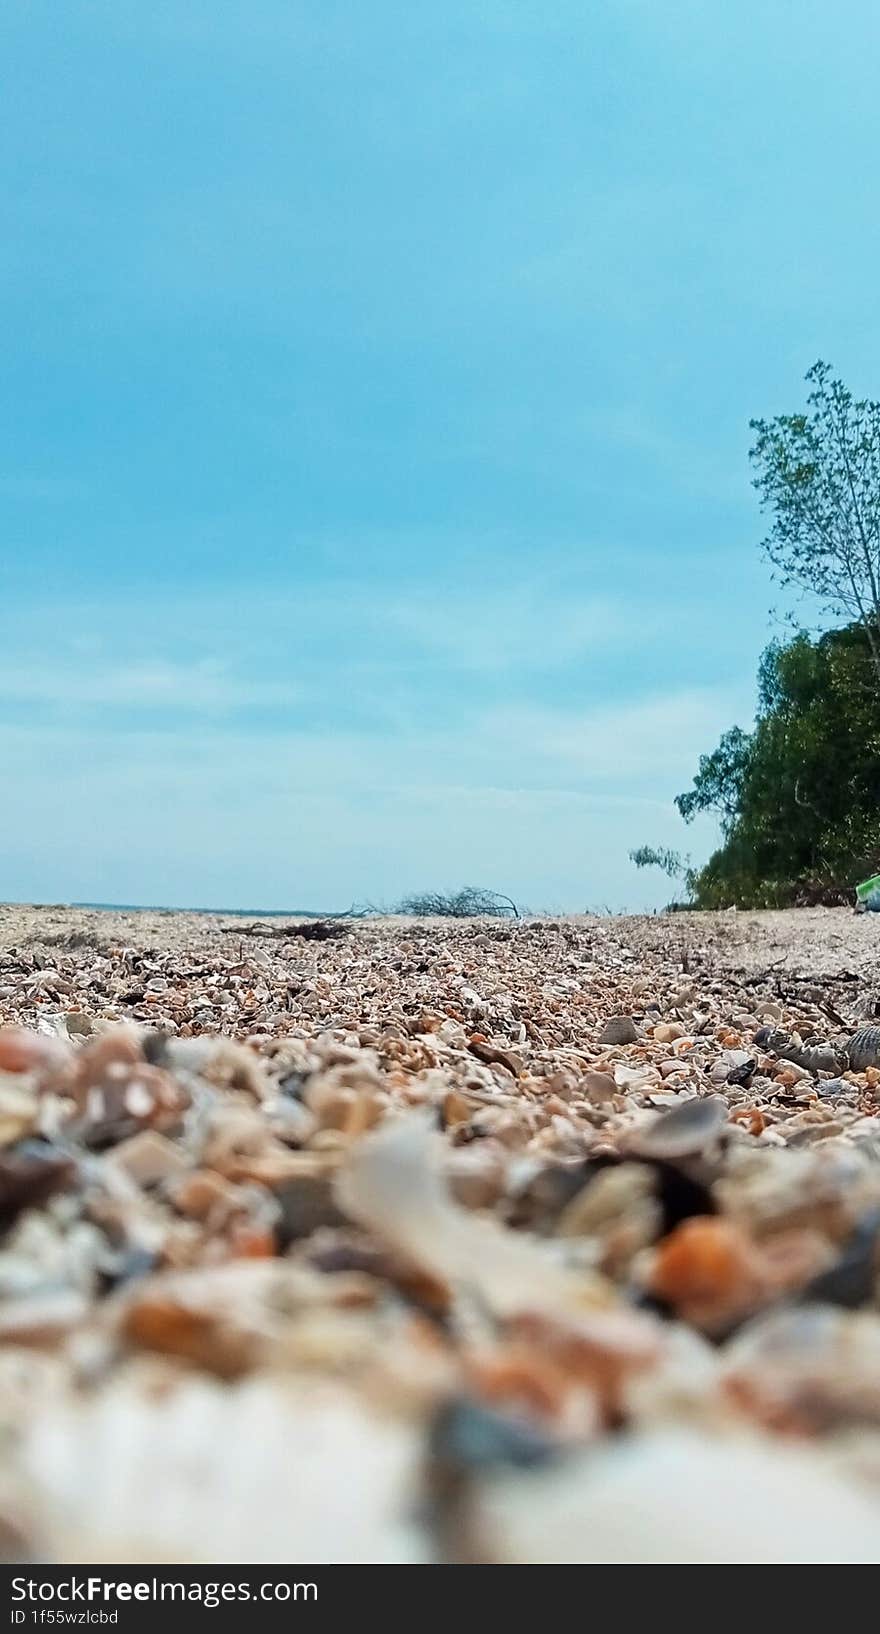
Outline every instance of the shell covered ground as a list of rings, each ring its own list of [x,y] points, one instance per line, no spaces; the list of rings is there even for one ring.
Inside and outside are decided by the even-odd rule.
[[[0,1536],[5,1558],[71,1562],[866,1562],[880,1559],[880,1147],[880,918],[838,910],[611,919],[307,922],[7,906],[0,909]]]

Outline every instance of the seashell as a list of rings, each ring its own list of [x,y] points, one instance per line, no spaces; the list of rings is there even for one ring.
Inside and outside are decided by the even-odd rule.
[[[256,1102],[265,1099],[271,1090],[263,1064],[255,1051],[225,1037],[200,1038],[165,1040],[163,1065],[193,1073],[218,1088],[250,1095]]]
[[[18,1074],[0,1077],[0,1149],[13,1145],[36,1129],[39,1113],[39,1104],[35,1094]]]
[[[661,1076],[664,1080],[668,1077],[682,1072],[682,1062],[677,1058],[669,1058],[658,1063],[658,1069]]]
[[[730,1123],[743,1125],[751,1135],[758,1136],[763,1133],[766,1126],[766,1120],[760,1108],[756,1106],[744,1106],[738,1108],[730,1114]]]
[[[165,1290],[159,1280],[149,1278],[123,1311],[120,1327],[121,1336],[130,1344],[192,1363],[224,1379],[236,1379],[253,1370],[265,1356],[265,1346],[259,1334],[230,1320],[228,1313],[211,1311],[197,1304],[191,1304],[183,1293],[179,1297],[173,1289]]]
[[[116,1059],[102,1065],[102,1076],[87,1087],[80,1117],[73,1126],[73,1133],[88,1147],[95,1150],[114,1145],[143,1127],[172,1128],[179,1124],[180,1116],[190,1101],[187,1092],[166,1071],[136,1060]]]
[[[155,1130],[145,1129],[123,1141],[114,1148],[108,1161],[123,1170],[140,1187],[150,1187],[177,1177],[188,1169],[190,1162],[185,1152],[179,1146]]]
[[[64,1022],[68,1036],[72,1037],[91,1037],[95,1031],[94,1022],[87,1014],[77,1011],[70,1011],[65,1013]]]
[[[846,1042],[830,1043],[805,1046],[780,1029],[762,1027],[755,1033],[753,1042],[765,1050],[770,1050],[781,1059],[789,1061],[806,1072],[815,1073],[822,1071],[838,1072],[846,1069],[848,1062],[848,1050]]]
[[[633,1068],[620,1061],[614,1067],[614,1078],[618,1090],[628,1094],[640,1094],[652,1089],[660,1089],[663,1082],[658,1072],[648,1063]]]
[[[459,1090],[451,1090],[446,1094],[442,1103],[442,1115],[444,1129],[468,1123],[480,1103],[469,1101]]]
[[[823,1099],[832,1100],[842,1096],[853,1095],[855,1091],[855,1086],[847,1080],[839,1077],[818,1081],[816,1086],[819,1096]]]
[[[720,1096],[701,1099],[695,1098],[673,1108],[648,1124],[639,1128],[629,1139],[628,1148],[640,1156],[668,1160],[677,1159],[701,1152],[716,1139],[724,1125],[727,1115],[727,1104]]]
[[[727,1346],[722,1379],[727,1392],[738,1408],[771,1428],[800,1433],[852,1425],[862,1433],[867,1424],[880,1424],[880,1319],[874,1311],[854,1311],[811,1302],[774,1310],[750,1320]]]
[[[880,1065],[880,1027],[868,1026],[858,1030],[849,1042],[848,1053],[850,1071],[859,1072]]]
[[[713,1083],[721,1085],[731,1082],[745,1081],[734,1075],[742,1072],[746,1074],[746,1081],[756,1069],[756,1061],[749,1051],[742,1049],[727,1049],[713,1064],[710,1071],[710,1076]]]
[[[638,1252],[656,1241],[663,1228],[663,1210],[657,1191],[655,1175],[648,1165],[625,1162],[605,1169],[577,1194],[562,1212],[556,1226],[556,1235],[566,1238],[591,1238],[595,1243],[598,1263],[606,1273],[621,1277]]]
[[[839,1257],[831,1267],[819,1273],[802,1291],[802,1299],[854,1309],[870,1302],[880,1277],[880,1210],[872,1210],[858,1223],[852,1235],[844,1245]]]
[[[339,1179],[337,1195],[344,1211],[442,1282],[471,1285],[498,1314],[519,1310],[575,1311],[606,1303],[609,1293],[600,1279],[572,1273],[554,1262],[539,1243],[518,1238],[494,1220],[465,1212],[451,1202],[439,1176],[432,1127],[418,1112],[386,1125],[356,1146]]]
[[[286,1318],[314,1298],[314,1275],[283,1260],[245,1259],[179,1273],[165,1273],[140,1280],[115,1310],[120,1335],[132,1346],[190,1362],[222,1378],[235,1379],[267,1362],[282,1332]]]
[[[235,1103],[211,1108],[194,1147],[194,1155],[199,1163],[234,1182],[254,1182],[274,1187],[303,1174],[323,1172],[327,1160],[316,1153],[292,1151],[277,1139],[270,1125],[255,1107]]]
[[[75,1162],[69,1155],[46,1143],[34,1140],[21,1142],[15,1147],[0,1153],[0,1222],[8,1224],[24,1209],[34,1208],[56,1193],[65,1189],[74,1183],[77,1171]]]
[[[653,1038],[656,1043],[673,1043],[685,1036],[685,1028],[677,1023],[657,1023],[653,1030]]]
[[[120,1379],[95,1396],[57,1398],[24,1425],[16,1465],[32,1489],[32,1522],[40,1542],[39,1557],[59,1562],[106,1561],[280,1564],[297,1557],[316,1563],[411,1564],[428,1561],[427,1541],[412,1517],[410,1495],[415,1486],[422,1449],[411,1425],[368,1410],[353,1393],[338,1385],[295,1385],[267,1376],[221,1386],[209,1378],[155,1376],[138,1374]]]
[[[168,1193],[176,1209],[189,1219],[206,1222],[212,1218],[225,1218],[235,1209],[238,1192],[237,1186],[212,1169],[193,1169],[168,1186]]]
[[[747,1059],[743,1062],[734,1066],[727,1075],[727,1083],[733,1086],[750,1086],[758,1065],[757,1059],[753,1057]]]
[[[658,1245],[648,1284],[653,1295],[691,1318],[698,1326],[713,1325],[747,1309],[757,1302],[764,1289],[754,1245],[744,1231],[734,1223],[717,1217],[696,1216],[683,1222]]]
[[[609,1103],[618,1092],[618,1086],[612,1074],[596,1071],[588,1071],[579,1082],[579,1087],[584,1097],[594,1105],[603,1105]]]
[[[612,1045],[625,1045],[637,1042],[640,1036],[637,1027],[630,1016],[619,1015],[611,1017],[605,1024],[599,1036],[598,1043]]]
[[[334,1190],[334,1167],[325,1167],[323,1173],[304,1174],[286,1181],[273,1192],[280,1207],[280,1215],[276,1229],[279,1247],[282,1251],[293,1242],[311,1235],[314,1231],[323,1227],[339,1227],[347,1222],[336,1201]]]
[[[484,1472],[507,1468],[536,1468],[558,1457],[559,1448],[543,1434],[531,1430],[528,1425],[468,1397],[458,1397],[444,1404],[434,1419],[429,1432],[428,1448],[431,1461],[442,1468],[443,1473]]]
[[[504,1216],[512,1226],[542,1233],[552,1230],[565,1206],[584,1189],[591,1177],[601,1172],[597,1166],[556,1162],[546,1164],[529,1156],[509,1170],[507,1180],[508,1204]]]
[[[673,1425],[607,1440],[583,1456],[536,1468],[496,1473],[471,1491],[472,1528],[467,1537],[482,1540],[479,1560],[492,1563],[569,1564],[736,1564],[746,1560],[761,1564],[870,1563],[880,1562],[880,1504],[868,1490],[843,1478],[821,1452],[775,1441],[769,1446],[746,1434],[712,1434]],[[773,1515],[773,1525],[755,1525],[755,1514]]]
[[[502,1151],[497,1142],[481,1142],[478,1146],[452,1149],[444,1165],[444,1174],[452,1196],[459,1204],[469,1209],[490,1208],[499,1198],[503,1192],[505,1176]]]
[[[522,1059],[513,1052],[497,1047],[487,1040],[476,1035],[468,1040],[468,1050],[486,1064],[499,1064],[516,1079],[525,1071]]]
[[[49,1287],[43,1290],[39,1289],[18,1298],[4,1301],[0,1313],[0,1346],[12,1345],[39,1348],[53,1347],[69,1336],[87,1317],[90,1302],[83,1293],[73,1288]]]
[[[128,1067],[145,1063],[140,1038],[136,1029],[123,1025],[115,1026],[100,1034],[82,1048],[76,1058],[74,1089],[80,1099],[84,1099],[89,1090],[102,1084],[119,1066]]]
[[[72,1051],[55,1036],[49,1036],[20,1027],[0,1027],[0,1072],[15,1073],[33,1072],[40,1076],[63,1071],[72,1060]]]

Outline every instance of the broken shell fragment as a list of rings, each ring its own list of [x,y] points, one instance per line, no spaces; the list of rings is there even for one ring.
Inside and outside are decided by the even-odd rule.
[[[726,1120],[728,1107],[721,1097],[714,1096],[701,1099],[693,1099],[662,1114],[651,1123],[638,1129],[630,1139],[629,1144],[631,1150],[645,1157],[668,1160],[680,1159],[703,1151],[716,1139]]]
[[[755,1247],[743,1231],[731,1222],[712,1216],[691,1218],[683,1222],[661,1242],[657,1249],[648,1285],[652,1294],[678,1311],[698,1327],[712,1329],[721,1328],[759,1303],[764,1293],[765,1281]]]
[[[609,1103],[618,1092],[618,1086],[613,1076],[609,1073],[594,1071],[588,1071],[580,1081],[580,1088],[585,1098],[595,1105],[604,1105]]]
[[[619,1015],[610,1017],[599,1034],[599,1043],[607,1045],[624,1045],[637,1042],[640,1036],[637,1027],[630,1016]]]
[[[39,1076],[47,1073],[52,1074],[64,1069],[72,1059],[72,1052],[58,1039],[20,1027],[0,1027],[0,1071],[13,1074],[33,1072]]]
[[[23,1086],[20,1079],[11,1077],[5,1081],[0,1080],[0,1148],[11,1146],[35,1130],[39,1116],[39,1104],[35,1093]]]
[[[0,1222],[7,1223],[24,1209],[36,1207],[50,1197],[74,1183],[76,1176],[76,1162],[65,1152],[60,1151],[50,1144],[38,1141],[26,1141],[0,1154]]]

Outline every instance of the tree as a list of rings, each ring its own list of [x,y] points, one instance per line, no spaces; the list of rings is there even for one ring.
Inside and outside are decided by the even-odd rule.
[[[713,811],[718,815],[725,830],[732,824],[740,807],[743,787],[748,770],[751,751],[751,738],[738,727],[733,727],[723,735],[718,747],[712,754],[701,756],[693,789],[677,797],[675,803],[685,821],[690,822],[697,811]]]
[[[873,684],[873,650],[864,625],[856,622],[812,640],[802,632],[786,644],[775,642],[766,650],[760,666],[758,714],[754,733],[746,734],[735,728],[725,734],[714,754],[702,757],[692,789],[675,802],[688,822],[701,810],[720,814],[723,843],[704,867],[687,875],[691,894],[697,906],[771,906],[803,901],[846,900],[857,880],[880,869],[880,723]],[[632,859],[659,860],[644,849]]]
[[[857,400],[827,364],[819,360],[808,372],[808,412],[750,421],[756,439],[749,453],[763,509],[772,515],[771,529],[762,547],[783,584],[816,597],[826,614],[862,625],[873,665],[875,688],[880,679],[880,402]]]

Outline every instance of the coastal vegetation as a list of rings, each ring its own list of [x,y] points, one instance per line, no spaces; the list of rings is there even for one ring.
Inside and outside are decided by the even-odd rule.
[[[821,361],[808,372],[807,412],[752,421],[754,484],[770,526],[762,547],[779,585],[835,623],[818,634],[800,628],[786,641],[774,641],[764,653],[759,667],[757,716],[751,732],[733,725],[712,752],[701,757],[692,787],[675,802],[686,823],[702,811],[717,815],[722,843],[701,868],[673,851],[644,846],[629,854],[637,867],[658,866],[675,882],[686,903],[699,907],[774,906],[850,900],[854,883],[880,869],[880,402],[856,399]]]

